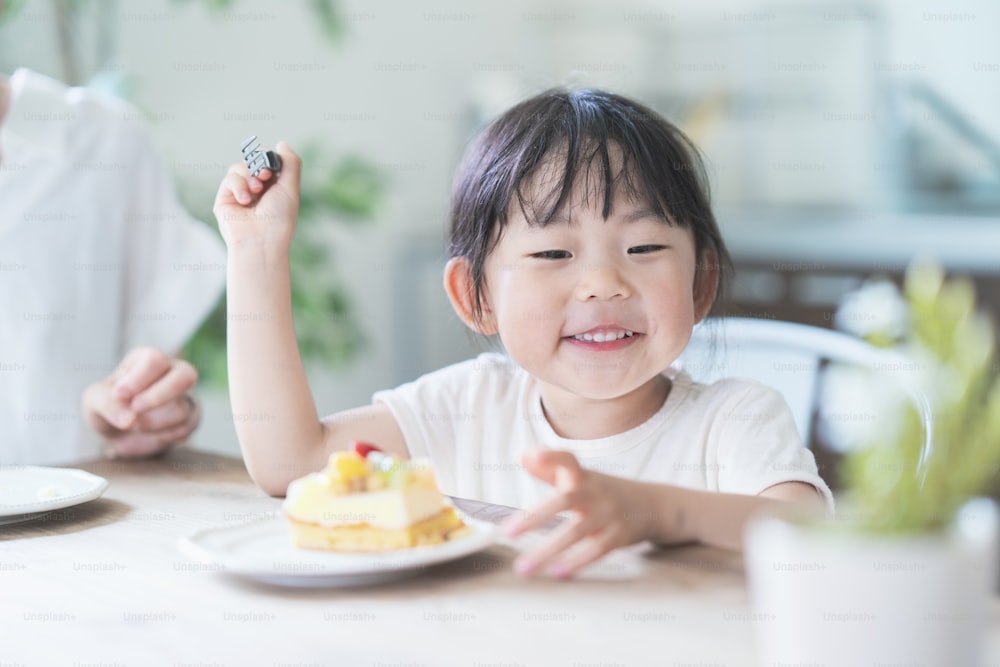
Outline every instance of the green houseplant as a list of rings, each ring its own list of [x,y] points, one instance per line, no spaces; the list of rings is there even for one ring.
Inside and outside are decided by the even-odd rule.
[[[927,399],[933,417],[929,450],[925,454],[923,424],[915,408],[902,397],[869,383],[863,401],[878,401],[890,394],[894,409],[883,411],[878,428],[868,430],[868,439],[847,454],[845,465],[846,492],[837,518],[824,520],[759,517],[747,529],[746,560],[751,599],[761,622],[758,627],[762,664],[978,664],[997,570],[997,509],[993,501],[974,497],[985,492],[1000,464],[1000,386],[994,366],[995,332],[989,319],[977,310],[972,284],[962,279],[947,280],[939,267],[921,261],[910,266],[899,301],[867,304],[873,313],[900,312],[902,327],[873,328],[865,334],[870,341],[904,352],[903,373],[887,373],[895,383],[906,383]]]
[[[921,467],[922,424],[911,404],[898,411],[899,418],[882,431],[881,441],[853,450],[846,459],[845,477],[862,528],[878,532],[909,533],[938,530],[953,520],[960,507],[971,497],[987,492],[1000,466],[1000,386],[995,367],[995,329],[989,318],[977,309],[973,283],[963,278],[946,279],[941,268],[931,263],[914,263],[907,273],[903,292],[907,323],[901,336],[883,331],[872,331],[866,338],[878,345],[902,348],[912,360],[917,373],[910,381],[917,382],[929,401],[934,415],[931,452]],[[904,471],[919,471],[917,475],[899,474]]]

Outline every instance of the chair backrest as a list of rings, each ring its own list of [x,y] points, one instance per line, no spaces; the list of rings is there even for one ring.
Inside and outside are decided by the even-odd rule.
[[[907,393],[919,411],[924,430],[925,440],[920,464],[922,471],[930,454],[932,431],[932,415],[928,401],[911,383],[906,383],[885,369],[899,368],[912,362],[896,351],[875,347],[862,340],[844,333],[812,326],[781,321],[744,318],[720,318],[706,321],[696,327],[691,341],[676,365],[700,382],[711,382],[723,377],[749,377],[780,391],[790,407],[804,442],[809,444],[824,361],[864,367],[897,379],[900,389]]]

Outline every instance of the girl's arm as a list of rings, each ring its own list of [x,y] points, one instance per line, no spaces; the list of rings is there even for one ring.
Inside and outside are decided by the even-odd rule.
[[[655,543],[669,543],[678,541],[673,536],[685,536],[686,540],[736,550],[742,550],[744,532],[747,522],[752,515],[769,511],[777,513],[788,511],[791,506],[821,512],[825,509],[825,501],[816,488],[804,482],[785,482],[772,486],[756,496],[695,490],[670,485],[645,483],[636,491],[647,494],[650,507],[667,509],[654,515],[654,524],[649,527],[650,536],[646,538]]]
[[[522,462],[530,473],[555,487],[557,493],[536,508],[516,517],[506,528],[512,537],[543,525],[559,512],[571,511],[575,516],[560,526],[544,544],[518,559],[514,566],[522,573],[529,574],[545,570],[555,577],[567,577],[614,549],[643,541],[665,544],[696,542],[731,549],[742,549],[744,529],[750,516],[765,511],[787,511],[793,508],[820,511],[826,506],[819,492],[811,484],[788,482],[776,485],[755,496],[693,490],[671,485],[635,481],[582,469],[572,453],[559,451],[541,451],[527,454]]]
[[[217,194],[214,210],[228,248],[227,279],[227,340],[229,387],[233,421],[247,467],[255,482],[271,495],[283,495],[291,480],[323,467],[331,451],[345,448],[352,439],[373,440],[389,453],[406,456],[405,442],[393,417],[384,406],[368,406],[320,420],[307,379],[296,340],[291,303],[289,252],[298,212],[301,159],[281,141],[276,148],[284,166],[280,178],[269,184],[274,175],[265,170],[259,178],[251,176],[243,163],[232,165]]]

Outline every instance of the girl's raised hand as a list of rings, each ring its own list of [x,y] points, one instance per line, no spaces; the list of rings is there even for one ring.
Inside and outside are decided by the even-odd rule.
[[[621,478],[583,469],[573,454],[565,451],[535,451],[523,455],[521,462],[528,472],[556,488],[556,494],[529,512],[517,515],[505,525],[507,534],[514,537],[545,524],[559,512],[569,511],[574,516],[554,530],[548,540],[536,549],[519,557],[515,563],[515,569],[526,576],[546,569],[552,577],[567,578],[612,550],[647,539],[652,515],[651,508],[645,506],[639,483]]]
[[[265,168],[258,177],[251,176],[245,163],[239,162],[230,167],[218,190],[213,209],[223,237],[231,251],[255,245],[267,252],[288,253],[298,215],[301,160],[286,142],[280,141],[275,149],[282,160],[281,176],[272,182],[276,175]]]

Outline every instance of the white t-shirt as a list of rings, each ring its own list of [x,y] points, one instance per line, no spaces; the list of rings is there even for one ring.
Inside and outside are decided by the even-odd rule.
[[[570,450],[587,469],[636,480],[671,484],[699,490],[755,495],[775,484],[797,480],[817,487],[832,508],[832,493],[819,475],[812,452],[803,447],[792,416],[782,397],[774,390],[747,379],[726,379],[704,386],[682,374],[675,378],[665,403],[648,421],[626,432],[597,440],[570,440],[556,434],[543,413],[538,382],[506,356],[492,353],[436,371],[395,389],[376,393],[372,401],[385,403],[399,424],[412,457],[430,458],[441,488],[446,494],[517,507],[531,507],[552,494],[551,488],[530,476],[518,464],[520,454],[534,448]]]
[[[225,253],[221,242],[205,225],[192,219],[176,199],[170,176],[159,159],[139,113],[127,104],[20,69],[9,78],[11,98],[0,132],[0,463],[61,463],[100,455],[100,440],[83,422],[80,406],[82,392],[88,384],[109,374],[129,349],[141,345],[154,346],[170,354],[176,353],[214,304],[225,282]]]

